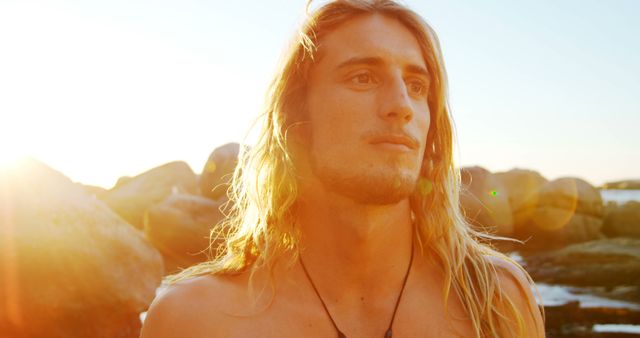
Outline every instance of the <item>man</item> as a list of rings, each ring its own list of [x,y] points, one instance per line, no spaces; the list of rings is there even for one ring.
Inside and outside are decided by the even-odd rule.
[[[458,204],[458,177],[452,162],[452,132],[446,97],[446,78],[436,36],[417,14],[390,0],[340,0],[328,3],[310,15],[272,86],[258,143],[242,155],[230,195],[236,209],[222,228],[228,229],[226,248],[216,259],[184,271],[166,293],[151,304],[141,337],[292,337],[544,337],[541,315],[531,294],[530,279],[517,264],[475,241],[482,236],[470,229],[461,216]]]

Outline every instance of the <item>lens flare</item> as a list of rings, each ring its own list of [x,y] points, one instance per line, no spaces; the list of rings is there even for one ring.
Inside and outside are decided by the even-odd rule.
[[[433,188],[433,183],[429,180],[425,178],[421,178],[418,182],[418,184],[417,188],[420,194],[423,195],[427,195],[432,192]]]
[[[543,205],[539,205],[534,211],[532,215],[532,220],[536,226],[543,230],[552,231],[557,231],[565,227],[571,220],[575,214],[579,198],[579,193],[576,185],[576,181],[572,179],[562,179],[555,182],[555,187],[549,196],[542,196],[540,203],[546,203]]]

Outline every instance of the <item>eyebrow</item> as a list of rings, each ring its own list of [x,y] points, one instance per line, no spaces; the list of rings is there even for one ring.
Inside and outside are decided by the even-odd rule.
[[[356,65],[361,65],[380,66],[385,63],[382,58],[378,57],[353,57],[339,64],[335,69],[341,69]],[[424,67],[413,64],[405,66],[405,70],[411,73],[419,74],[424,76],[430,79],[430,74],[428,70]]]

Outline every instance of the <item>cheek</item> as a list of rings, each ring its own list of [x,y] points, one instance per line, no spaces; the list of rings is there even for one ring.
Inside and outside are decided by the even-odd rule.
[[[430,126],[431,116],[429,106],[425,103],[420,103],[413,107],[415,114],[414,118],[416,122],[418,129],[422,132],[427,132]]]
[[[426,137],[430,128],[431,122],[431,118],[428,109],[425,115],[420,122],[420,128],[423,133],[424,137],[425,141],[426,139]]]
[[[431,126],[431,115],[428,106],[421,106],[416,108],[416,114],[414,119],[415,121],[415,127],[417,132],[417,136],[421,143],[423,150],[426,145],[427,136]]]
[[[358,130],[365,128],[366,119],[361,115],[367,105],[367,100],[360,95],[354,95],[345,90],[341,90],[339,86],[333,85],[332,88],[316,88],[313,96],[309,97],[308,107],[312,133],[312,139],[315,144],[327,147],[344,147],[345,144],[349,144],[357,140],[359,134]]]

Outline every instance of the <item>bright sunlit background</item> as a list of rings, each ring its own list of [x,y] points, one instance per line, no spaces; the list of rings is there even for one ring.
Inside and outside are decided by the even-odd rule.
[[[76,181],[108,188],[121,176],[134,175],[173,160],[186,160],[198,174],[213,148],[230,141],[241,141],[263,102],[264,93],[282,50],[303,17],[305,0],[208,1],[64,0],[41,1],[0,0],[0,163],[25,154],[38,158]],[[635,0],[487,1],[414,0],[405,2],[425,17],[440,35],[449,75],[453,113],[457,128],[460,165],[480,165],[494,171],[518,167],[538,170],[549,179],[568,175],[582,177],[596,185],[613,180],[640,177],[640,56],[640,2]]]

